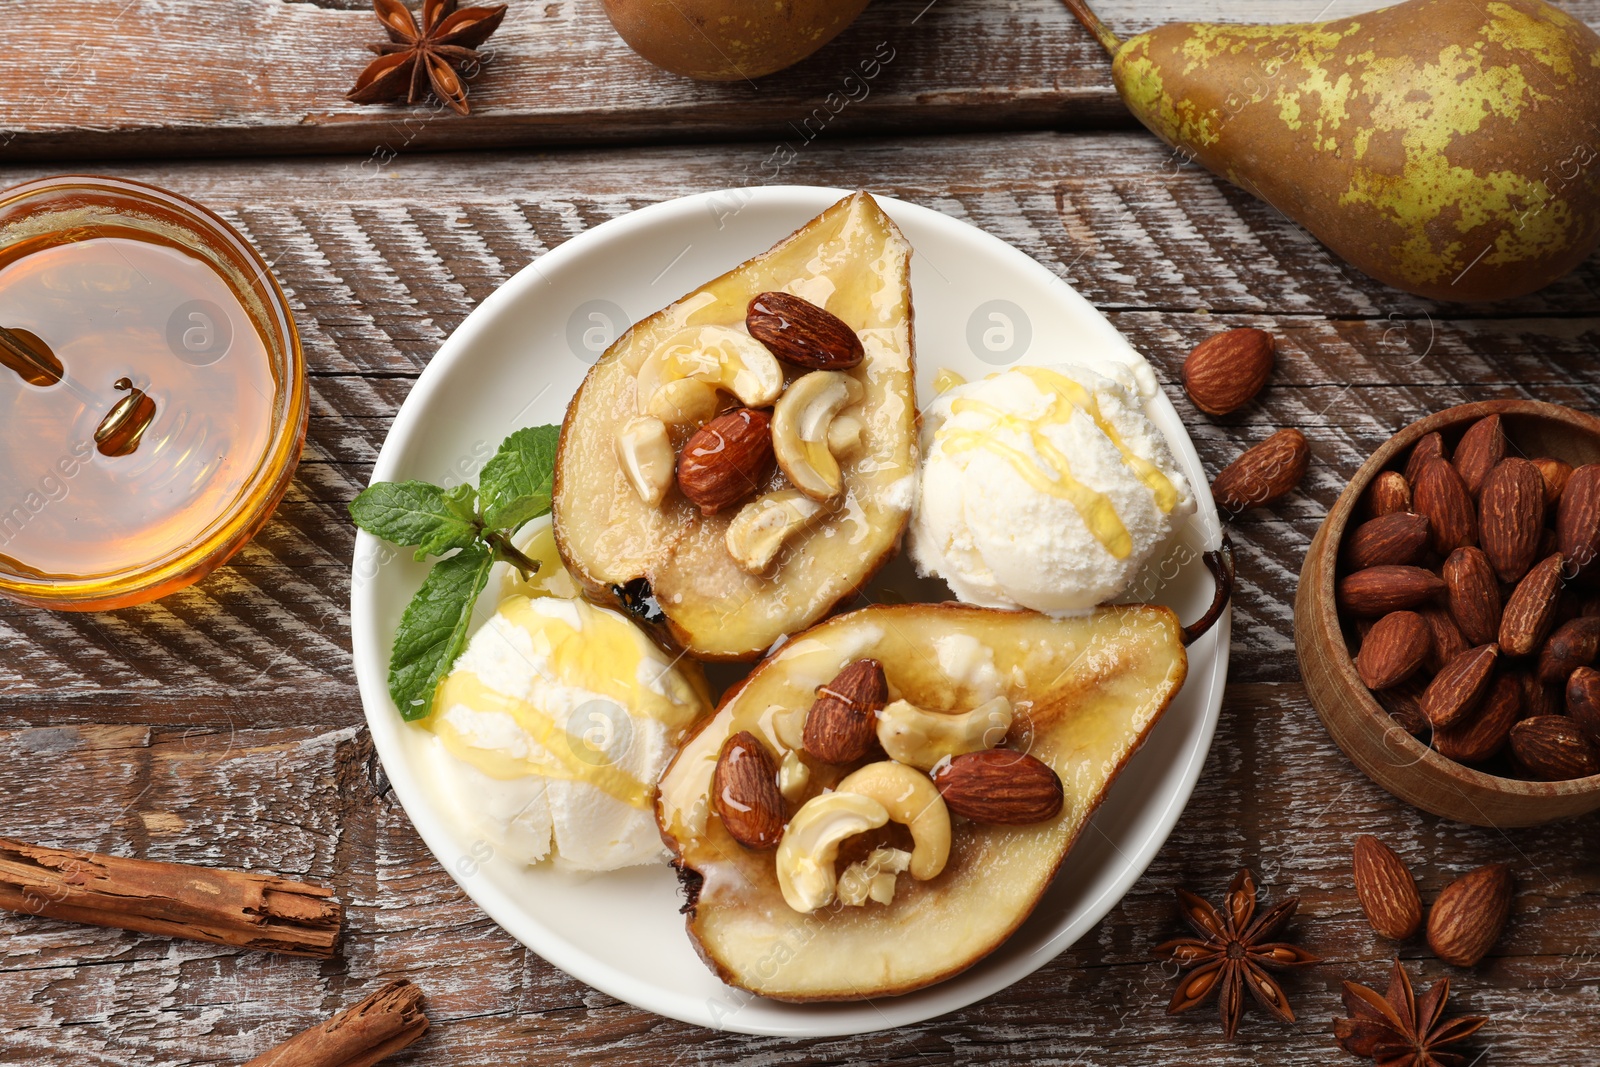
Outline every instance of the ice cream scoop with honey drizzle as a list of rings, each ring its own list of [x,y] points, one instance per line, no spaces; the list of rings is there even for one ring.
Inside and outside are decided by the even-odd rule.
[[[1063,364],[1049,367],[1019,367],[945,390],[924,413],[922,444],[925,457],[909,545],[919,571],[945,579],[961,601],[992,607],[1025,607],[1056,615],[1083,612],[1122,594],[1196,504],[1163,436],[1142,409],[1157,388],[1148,366],[1088,368]]]

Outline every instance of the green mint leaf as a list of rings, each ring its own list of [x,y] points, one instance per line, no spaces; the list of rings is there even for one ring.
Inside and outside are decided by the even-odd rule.
[[[479,528],[475,512],[476,492],[471,485],[463,485],[449,491],[422,481],[376,483],[364,491],[348,505],[351,517],[360,528],[395,544],[418,547],[417,559],[471,546],[478,540]]]
[[[431,710],[436,689],[467,643],[474,605],[487,582],[495,554],[481,543],[474,543],[456,554],[433,565],[422,586],[403,612],[392,648],[389,675],[389,691],[403,718],[409,721],[425,717]]]
[[[509,531],[550,511],[552,486],[559,430],[557,425],[522,428],[508,437],[484,467],[479,479],[486,525],[492,529]]]

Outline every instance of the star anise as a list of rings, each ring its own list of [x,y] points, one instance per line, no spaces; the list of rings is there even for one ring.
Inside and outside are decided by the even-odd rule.
[[[1295,1016],[1280,985],[1267,971],[1301,967],[1321,962],[1319,958],[1291,944],[1266,941],[1288,923],[1298,907],[1298,898],[1287,898],[1257,918],[1257,891],[1250,871],[1241,869],[1231,883],[1223,915],[1201,898],[1180,888],[1176,891],[1182,915],[1200,937],[1176,939],[1153,949],[1158,958],[1174,961],[1189,972],[1183,976],[1167,1011],[1172,1015],[1198,1007],[1217,993],[1225,1037],[1232,1040],[1242,1014],[1244,990],[1248,989],[1258,1004],[1282,1021],[1293,1023]]]
[[[427,84],[435,95],[462,115],[468,114],[467,89],[461,72],[479,61],[476,49],[501,25],[507,5],[469,7],[457,10],[458,0],[424,0],[421,27],[402,0],[374,0],[374,8],[391,40],[367,46],[380,57],[370,63],[346,98],[361,104],[385,102],[404,98],[413,105],[423,98]]]
[[[1420,1000],[1416,998],[1409,977],[1396,958],[1387,994],[1383,997],[1369,987],[1345,981],[1343,999],[1352,1018],[1334,1019],[1336,1042],[1348,1052],[1373,1059],[1378,1067],[1460,1067],[1468,1062],[1465,1055],[1444,1050],[1476,1033],[1489,1020],[1484,1016],[1463,1016],[1441,1021],[1450,986],[1448,977],[1436,983]]]

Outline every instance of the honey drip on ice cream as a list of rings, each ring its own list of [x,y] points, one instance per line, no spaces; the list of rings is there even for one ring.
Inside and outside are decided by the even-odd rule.
[[[1079,410],[1089,417],[1120,454],[1123,463],[1150,489],[1158,509],[1169,515],[1179,502],[1179,493],[1171,481],[1150,462],[1130,449],[1101,410],[1093,392],[1069,377],[1042,367],[1017,367],[1014,372],[1024,375],[1051,400],[1047,411],[1036,419],[1007,413],[986,402],[967,397],[957,398],[951,405],[952,414],[971,412],[987,417],[991,424],[984,430],[942,428],[935,436],[947,453],[980,448],[1005,457],[1020,476],[1040,492],[1070,501],[1095,539],[1113,558],[1124,559],[1132,553],[1132,540],[1111,499],[1074,478],[1069,459],[1045,436],[1046,427],[1064,424]],[[1001,430],[1028,439],[1035,455],[997,439]]]

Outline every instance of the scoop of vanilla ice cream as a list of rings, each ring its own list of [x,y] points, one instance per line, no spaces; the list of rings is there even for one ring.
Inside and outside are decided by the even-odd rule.
[[[1163,436],[1144,411],[1144,402],[1159,388],[1148,365],[1062,366],[1018,367],[946,390],[923,413],[921,473],[908,547],[920,573],[944,579],[961,601],[992,607],[1024,607],[1055,615],[1083,612],[1120,595],[1196,504]]]
[[[555,856],[565,865],[595,872],[656,861],[664,854],[654,815],[654,786],[688,727],[710,710],[703,686],[678,667],[623,615],[577,600],[511,595],[473,636],[439,689],[432,712],[421,724],[432,732],[440,791],[455,807],[459,820],[497,852],[525,864]]]

